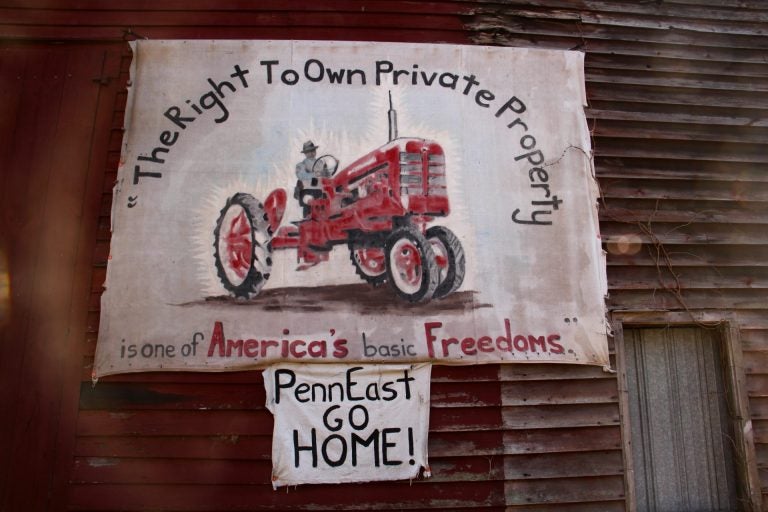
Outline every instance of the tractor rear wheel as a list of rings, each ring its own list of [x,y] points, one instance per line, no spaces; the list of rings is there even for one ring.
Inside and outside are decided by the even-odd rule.
[[[454,233],[447,228],[440,226],[434,226],[426,230],[426,237],[435,253],[439,272],[439,284],[434,294],[434,298],[441,298],[457,290],[463,282],[465,271],[465,256],[461,243]]]
[[[434,252],[431,245],[419,231],[412,227],[402,227],[392,232],[385,243],[386,268],[388,279],[399,296],[410,302],[424,302],[431,299],[439,283],[439,272]]]
[[[272,260],[268,217],[262,204],[251,195],[244,193],[237,193],[229,199],[220,213],[214,232],[214,258],[218,276],[225,288],[234,297],[251,299],[257,295],[270,275]]]

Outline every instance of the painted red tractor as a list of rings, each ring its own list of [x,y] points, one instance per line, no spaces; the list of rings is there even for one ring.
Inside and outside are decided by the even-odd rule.
[[[374,286],[389,282],[400,297],[411,302],[421,302],[443,297],[458,289],[465,274],[465,257],[461,243],[454,233],[442,226],[427,227],[435,218],[447,216],[450,211],[446,183],[444,151],[438,143],[420,138],[398,138],[394,111],[390,109],[390,141],[338,172],[338,161],[331,155],[320,156],[314,164],[329,176],[317,178],[317,187],[308,198],[297,188],[297,196],[305,211],[303,220],[280,227],[288,195],[284,189],[275,189],[262,204],[247,192],[234,194],[222,209],[214,231],[215,264],[222,283],[233,297],[250,299],[256,296],[269,277],[272,263],[272,251],[296,248],[299,270],[326,261],[335,245],[347,245],[354,268],[361,278]]]

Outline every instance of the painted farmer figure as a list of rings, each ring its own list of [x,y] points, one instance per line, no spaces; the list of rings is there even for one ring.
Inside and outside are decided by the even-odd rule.
[[[331,176],[324,162],[317,163],[316,152],[319,146],[317,146],[310,140],[303,144],[302,152],[306,158],[296,165],[296,176],[298,180],[296,188],[295,196],[303,207],[305,215],[308,213],[309,209],[307,202],[309,199],[321,197],[322,193],[319,178],[327,177]]]

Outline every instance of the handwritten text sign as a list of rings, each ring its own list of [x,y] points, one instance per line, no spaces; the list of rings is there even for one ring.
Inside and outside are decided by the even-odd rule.
[[[267,394],[267,407],[275,416],[272,453],[274,487],[307,483],[331,483],[407,479],[415,478],[423,467],[428,475],[427,440],[429,417],[429,403],[430,365],[286,365],[268,367],[263,373]]]

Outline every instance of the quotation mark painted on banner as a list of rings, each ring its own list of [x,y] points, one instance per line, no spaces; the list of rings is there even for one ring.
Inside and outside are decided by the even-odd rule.
[[[128,205],[127,203],[128,208],[133,208],[137,203],[138,196],[129,196],[128,199]]]

